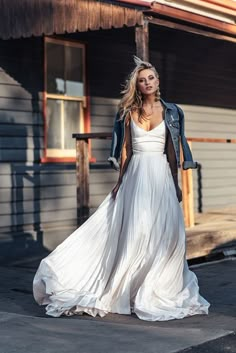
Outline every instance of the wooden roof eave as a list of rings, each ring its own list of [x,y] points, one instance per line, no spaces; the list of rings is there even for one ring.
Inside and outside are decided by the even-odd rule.
[[[176,21],[181,21],[192,24],[219,31],[219,32],[230,35],[233,37],[236,37],[236,25],[224,22],[207,17],[202,15],[191,13],[188,11],[181,10],[170,6],[162,5],[155,3],[151,9],[144,12],[145,16],[151,16],[161,18],[167,18]]]
[[[235,1],[231,0],[227,0],[221,1],[223,0],[203,0],[207,3],[212,4],[219,6],[223,9],[227,9],[234,10],[235,12],[236,6]]]
[[[72,0],[61,1],[55,0],[45,0],[41,1],[33,0],[11,0],[10,6],[8,0],[1,0],[0,39],[6,39],[47,35],[80,32],[85,32],[89,30],[109,29],[114,28],[131,27],[143,24],[143,15],[142,10],[128,6],[115,4],[109,1],[85,0],[76,1]]]

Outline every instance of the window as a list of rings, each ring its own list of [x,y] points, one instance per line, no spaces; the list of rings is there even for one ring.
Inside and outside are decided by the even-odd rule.
[[[45,155],[46,159],[55,158],[75,158],[75,141],[72,137],[72,133],[79,132],[84,132],[84,112],[86,104],[85,61],[85,48],[83,44],[49,38],[45,38],[45,43]]]

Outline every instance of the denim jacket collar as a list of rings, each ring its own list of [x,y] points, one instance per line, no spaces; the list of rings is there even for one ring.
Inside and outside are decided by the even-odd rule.
[[[161,97],[160,99],[161,103],[168,109],[174,110],[174,107],[172,103],[169,103],[165,102]]]

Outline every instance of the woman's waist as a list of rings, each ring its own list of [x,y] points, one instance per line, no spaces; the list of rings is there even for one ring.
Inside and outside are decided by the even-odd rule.
[[[163,153],[165,148],[165,144],[161,142],[157,141],[142,141],[135,142],[137,141],[132,141],[132,150],[136,153]]]
[[[163,150],[151,150],[135,149],[133,147],[133,154],[142,154],[149,155],[147,154],[154,155],[161,155],[165,154],[165,151]]]

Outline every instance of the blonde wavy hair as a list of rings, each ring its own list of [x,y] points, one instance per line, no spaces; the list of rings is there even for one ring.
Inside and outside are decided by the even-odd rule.
[[[123,95],[119,103],[118,107],[121,119],[126,119],[130,114],[126,114],[133,111],[137,111],[139,119],[143,119],[146,120],[146,114],[143,108],[142,96],[140,92],[138,92],[137,87],[137,81],[139,73],[143,70],[147,69],[151,69],[154,73],[157,78],[159,78],[159,75],[155,68],[151,63],[143,61],[135,55],[134,60],[136,66],[130,74],[127,80],[124,88],[121,92]],[[160,98],[160,93],[159,88],[156,93],[156,99],[159,100]]]

